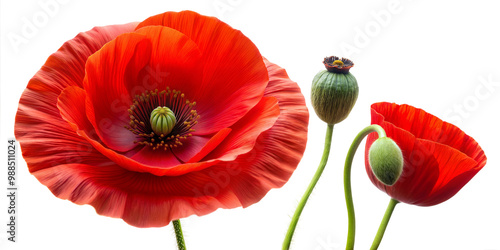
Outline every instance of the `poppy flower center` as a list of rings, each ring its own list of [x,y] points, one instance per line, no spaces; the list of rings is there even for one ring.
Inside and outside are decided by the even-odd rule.
[[[176,123],[176,118],[174,113],[167,107],[163,107],[159,106],[151,112],[150,121],[151,127],[153,131],[154,131],[156,135],[162,135],[160,134],[166,135],[170,134]]]
[[[160,92],[157,88],[153,91],[146,91],[140,95],[136,95],[133,100],[132,104],[128,110],[130,119],[129,125],[125,127],[137,136],[138,140],[134,141],[134,143],[151,147],[154,150],[163,148],[164,150],[175,147],[182,146],[184,141],[195,131],[194,127],[200,117],[194,107],[197,104],[185,98],[185,94],[180,91],[172,90],[168,88]]]

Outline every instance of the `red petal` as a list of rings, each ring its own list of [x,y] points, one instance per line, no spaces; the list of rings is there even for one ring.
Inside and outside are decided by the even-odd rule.
[[[190,95],[198,104],[197,110],[201,117],[196,128],[198,134],[209,134],[230,126],[238,120],[260,101],[269,79],[266,67],[258,50],[252,42],[239,31],[213,17],[206,17],[190,11],[177,12],[169,12],[151,17],[139,24],[136,29],[148,26],[160,25],[172,28],[183,33],[196,43],[202,53],[203,75],[202,82],[194,86],[187,83],[183,91],[190,89],[196,90],[196,94]]]
[[[190,158],[187,162],[190,163],[201,161],[201,160],[218,146],[229,134],[232,130],[229,128],[225,128],[220,131],[209,140],[197,153]]]
[[[87,58],[102,47],[106,43],[123,33],[132,31],[136,27],[137,23],[131,23],[122,25],[114,25],[102,27],[96,27],[89,31],[80,33],[73,39],[68,41],[56,52],[50,56],[42,67],[30,81],[27,88],[39,91],[48,91],[59,94],[62,90],[68,86],[82,86],[83,80],[85,73],[85,65]]]
[[[408,105],[398,105],[394,103],[374,103],[371,108],[384,117],[384,122],[389,122],[402,129],[407,131],[412,134],[417,138],[424,139],[440,143],[454,148],[466,154],[477,161],[485,160],[484,154],[478,144],[474,140],[473,138],[467,135],[457,127],[449,123],[443,121],[437,117],[422,110]]]
[[[92,125],[89,121],[85,115],[86,105],[85,106],[86,93],[82,88],[74,86],[70,86],[63,90],[59,96],[57,106],[61,114],[61,117],[68,122],[69,126],[70,125],[76,132],[79,126],[86,130],[87,133],[91,133],[94,131]]]
[[[87,92],[89,101],[88,117],[99,135],[106,145],[115,150],[125,152],[135,147],[136,136],[125,128],[130,120],[127,110],[132,103],[133,96],[156,89],[163,90],[168,86],[175,88],[192,81],[199,82],[196,78],[201,75],[201,69],[197,70],[196,63],[199,59],[200,54],[195,44],[181,33],[171,29],[157,26],[158,27],[148,27],[138,30],[134,33],[123,34],[107,44],[100,50],[90,57],[86,66],[87,73],[84,86]]]
[[[62,90],[69,86],[82,86],[83,79],[85,72],[85,63],[88,57],[118,35],[122,33],[132,31],[137,24],[131,24],[97,27],[89,31],[78,34],[74,39],[68,41],[56,52],[49,57],[46,62],[30,81],[21,98],[16,116],[15,131],[16,137],[20,143],[24,158],[28,165],[29,170],[33,173],[40,170],[49,168],[70,162],[85,162],[99,166],[109,161],[98,152],[82,138],[76,135],[73,129],[61,117],[57,104],[58,97]],[[44,180],[39,180],[45,185]]]
[[[146,90],[152,90],[157,89],[161,91],[169,87],[170,89],[181,90],[190,101],[196,101],[196,90],[201,87],[203,72],[201,58],[201,52],[195,43],[182,33],[171,28],[158,26],[149,26],[135,30],[135,33],[145,35],[150,41],[153,49],[151,57],[146,68],[144,68],[138,78],[134,78],[129,82],[127,87],[131,93],[131,97],[142,94]]]
[[[128,33],[119,36],[114,40],[103,46],[103,48],[88,58],[86,66],[86,76],[84,80],[84,87],[87,94],[87,116],[101,139],[107,146],[119,151],[127,151],[135,147],[133,141],[136,140],[136,136],[124,127],[130,120],[127,110],[130,106],[132,102],[125,84],[127,77],[137,78],[132,75],[137,75],[140,68],[144,67],[147,62],[151,53],[151,45],[145,36],[133,33]]]
[[[238,156],[234,161],[221,163],[211,167],[210,170],[223,176],[229,176],[231,181],[227,185],[237,196],[242,206],[246,207],[257,202],[271,189],[283,186],[290,177],[300,161],[304,152],[307,140],[307,131],[309,115],[304,98],[297,84],[289,79],[285,70],[265,59],[269,73],[270,82],[265,92],[265,96],[271,96],[277,98],[280,110],[280,115],[272,128],[263,132],[257,139],[255,147],[248,153]]]
[[[131,24],[97,27],[89,31],[81,33],[73,39],[68,41],[56,52],[50,56],[45,64],[30,81],[20,100],[18,111],[16,117],[15,131],[16,137],[20,142],[23,151],[23,155],[31,172],[41,168],[53,166],[48,162],[56,164],[60,161],[56,159],[60,155],[63,161],[75,158],[78,153],[69,152],[73,147],[60,147],[61,143],[70,145],[77,144],[80,149],[75,149],[74,152],[78,152],[85,148],[90,147],[84,140],[74,139],[75,133],[61,117],[57,105],[57,99],[62,90],[69,86],[82,86],[83,79],[85,72],[85,63],[88,57],[119,34],[133,30],[137,24]],[[52,159],[45,164],[39,161],[44,159]],[[51,144],[58,145],[52,148]]]
[[[217,148],[210,153],[207,157],[209,159],[216,159],[226,161],[233,161],[237,156],[248,152],[254,148],[257,137],[264,131],[272,127],[278,118],[280,111],[276,97],[263,97],[261,101],[242,118],[231,127],[232,131]]]
[[[179,159],[174,156],[170,150],[165,151],[163,150],[153,150],[150,146],[145,146],[140,150],[136,153],[130,156],[128,156],[131,160],[135,162],[136,167],[132,167],[132,169],[138,168],[142,168],[142,172],[149,172],[147,169],[151,167],[166,168],[174,168],[178,165],[182,163]],[[144,167],[140,166],[144,164]],[[124,159],[127,161],[129,159]]]
[[[432,206],[443,202],[454,196],[461,188],[471,180],[480,169],[484,166],[486,162],[480,163],[477,162],[473,159],[453,148],[445,145],[433,143],[428,141],[422,141],[422,142],[434,156],[440,168],[439,171],[439,178],[434,186],[433,191],[426,200],[419,204],[422,206]]]
[[[186,217],[193,214],[204,215],[212,212],[218,208],[238,207],[238,200],[232,192],[228,189],[219,188],[216,180],[217,176],[208,171],[197,172],[177,177],[161,177],[143,173],[138,173],[125,170],[116,165],[96,166],[85,164],[67,164],[41,170],[33,174],[44,183],[59,197],[70,200],[78,204],[89,204],[95,207],[97,213],[107,216],[121,218],[131,225],[138,227],[158,227],[165,226],[172,220]]]

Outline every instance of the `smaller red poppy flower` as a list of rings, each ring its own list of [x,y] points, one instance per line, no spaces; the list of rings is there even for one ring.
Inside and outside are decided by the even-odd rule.
[[[365,164],[367,173],[372,183],[394,199],[405,203],[422,206],[429,206],[436,205],[445,201],[452,197],[482,169],[486,163],[486,157],[483,151],[476,141],[457,127],[438,118],[420,109],[407,105],[401,105],[383,102],[372,104],[371,109],[372,124],[377,124],[383,127],[388,137],[394,140],[402,150],[404,161],[403,172],[397,182],[391,186],[383,184],[376,178],[371,169],[368,158],[368,153],[371,146],[378,137],[375,133],[370,134],[367,139],[365,154]]]

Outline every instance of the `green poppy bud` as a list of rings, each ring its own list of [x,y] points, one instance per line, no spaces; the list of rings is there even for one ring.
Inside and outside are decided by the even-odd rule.
[[[358,96],[359,89],[355,77],[348,70],[355,65],[348,59],[333,56],[325,58],[323,62],[327,70],[324,70],[318,73],[314,78],[312,84],[311,98],[314,109],[319,118],[329,124],[335,124],[341,122],[347,117],[354,106]]]
[[[387,137],[381,137],[376,140],[371,146],[369,150],[369,163],[373,172],[377,179],[386,185],[390,186],[394,184],[399,178],[402,172],[404,162],[403,157],[401,150],[397,144],[391,139]]]

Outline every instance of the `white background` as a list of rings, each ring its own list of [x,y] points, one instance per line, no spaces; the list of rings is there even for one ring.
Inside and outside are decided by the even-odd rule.
[[[138,21],[165,11],[193,10],[206,15],[216,16],[247,35],[268,59],[287,69],[291,78],[301,86],[311,112],[308,143],[305,156],[290,180],[283,188],[271,191],[262,201],[246,209],[220,210],[203,217],[192,216],[182,220],[188,249],[280,249],[289,222],[297,203],[315,171],[321,156],[326,125],[315,116],[309,101],[311,79],[322,67],[322,57],[333,55],[349,57],[356,65],[351,71],[357,78],[360,89],[358,101],[349,118],[335,127],[330,161],[300,220],[294,239],[293,249],[331,250],[344,249],[347,231],[347,219],[342,186],[343,161],[352,139],[362,128],[370,123],[369,104],[380,101],[407,103],[425,110],[457,125],[479,142],[488,157],[488,163],[455,197],[435,207],[419,207],[403,204],[397,206],[379,249],[429,249],[500,250],[500,170],[498,122],[500,102],[500,4],[496,1],[432,1],[428,0],[316,1],[215,0],[203,1],[73,1],[37,0],[33,1],[1,1],[1,28],[1,145],[6,145],[7,138],[13,137],[14,118],[19,98],[28,81],[44,63],[47,57],[74,36],[93,27]],[[56,198],[28,172],[25,162],[19,155],[18,182],[19,187],[17,244],[6,241],[7,204],[6,195],[0,195],[0,249],[176,249],[174,234],[170,225],[163,228],[141,229],[130,226],[119,219],[98,216],[90,205],[81,206]],[[363,150],[360,149],[354,160],[352,184],[357,214],[356,249],[368,249],[390,198],[371,184],[364,171]],[[0,188],[6,191],[6,146],[1,146]],[[26,21],[36,25],[36,31],[26,36],[21,33]],[[15,45],[8,39],[14,34],[25,38],[24,43]],[[42,6],[47,2],[57,3],[48,10]]]

